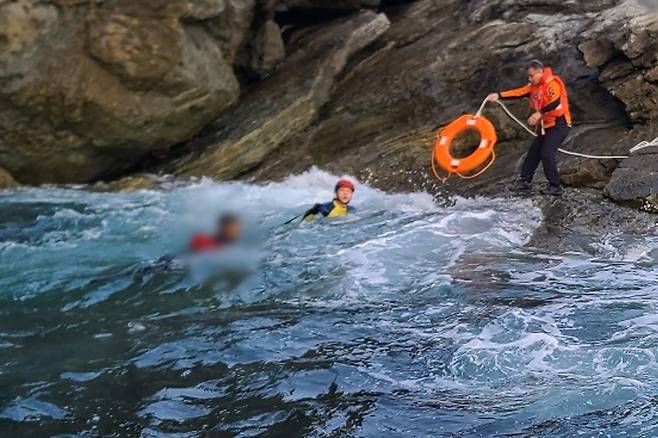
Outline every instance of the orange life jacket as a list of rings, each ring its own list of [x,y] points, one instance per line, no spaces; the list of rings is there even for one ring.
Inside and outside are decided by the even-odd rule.
[[[531,110],[538,111],[558,99],[559,103],[556,108],[550,111],[543,113],[542,120],[544,128],[549,128],[555,126],[557,119],[561,117],[565,118],[567,124],[571,127],[572,119],[569,104],[567,89],[561,78],[553,73],[551,68],[545,67],[542,80],[538,86],[530,83],[520,88],[501,92],[500,95],[504,98],[509,98],[529,96]]]
[[[219,239],[213,236],[199,233],[194,235],[190,241],[189,248],[194,253],[212,251],[222,249],[226,244]]]

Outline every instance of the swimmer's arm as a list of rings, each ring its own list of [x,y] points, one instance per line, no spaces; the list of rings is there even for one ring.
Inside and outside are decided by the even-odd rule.
[[[315,204],[314,206],[305,213],[303,217],[303,221],[313,221],[318,213],[320,212],[321,204]]]

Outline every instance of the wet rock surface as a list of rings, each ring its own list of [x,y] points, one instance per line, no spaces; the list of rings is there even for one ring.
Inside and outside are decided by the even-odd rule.
[[[568,188],[560,199],[548,196],[536,196],[535,201],[542,211],[543,220],[528,245],[543,250],[554,252],[576,251],[585,253],[594,254],[601,250],[601,238],[613,240],[620,234],[626,234],[639,236],[650,235],[656,232],[656,223],[655,216],[631,209],[621,208],[614,202],[605,198],[600,190],[588,189],[574,189]]]
[[[619,202],[624,203],[652,212],[658,211],[658,205],[656,202],[656,195],[658,192],[658,152],[651,149],[647,149],[634,154],[631,158],[624,160],[619,168],[615,170],[609,182],[605,188],[605,194],[612,199]]]

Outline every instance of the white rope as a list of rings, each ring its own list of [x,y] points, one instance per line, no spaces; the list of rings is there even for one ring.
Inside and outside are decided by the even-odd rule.
[[[488,99],[485,98],[475,115],[476,118],[481,116],[481,114],[485,107],[488,102]],[[514,118],[514,117],[512,114],[508,113],[510,116]]]
[[[658,138],[657,136],[654,140],[650,141],[643,141],[639,143],[628,151],[631,153],[633,153],[645,148],[650,147],[658,147]]]
[[[594,155],[584,154],[559,148],[558,151],[568,155],[591,159],[625,159],[630,157],[627,155],[621,155],[617,156],[613,155]],[[495,102],[500,106],[509,117],[533,136],[537,138],[537,134],[529,128],[512,113],[502,101],[496,100]],[[658,147],[658,137],[651,141],[642,141],[628,151],[631,154],[648,147]],[[478,118],[489,100],[485,99],[476,114]]]
[[[504,103],[497,99],[496,103],[500,105],[502,109],[506,112],[506,114],[520,126],[533,136],[537,137],[537,133],[533,131],[528,127],[513,114],[507,107]],[[485,104],[487,102],[486,98],[485,100]]]
[[[568,155],[585,158],[592,159],[626,159],[630,157],[627,155],[621,155],[617,156],[613,155],[594,155],[578,153],[573,151],[566,150],[558,147],[558,151]]]

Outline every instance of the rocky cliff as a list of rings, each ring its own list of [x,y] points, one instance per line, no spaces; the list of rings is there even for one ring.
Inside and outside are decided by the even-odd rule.
[[[475,111],[486,93],[524,82],[523,66],[529,58],[542,58],[568,81],[576,124],[565,147],[579,152],[623,155],[637,142],[658,136],[653,124],[658,114],[658,17],[651,1],[629,0],[559,1],[509,0],[325,1],[281,0],[129,1],[107,0],[101,2],[0,0],[0,123],[0,164],[20,183],[93,181],[145,170],[187,177],[273,179],[317,165],[341,173],[349,173],[384,189],[420,189],[463,194],[495,194],[516,175],[515,169],[530,139],[496,107],[485,110],[499,130],[498,162],[483,178],[438,185],[429,170],[429,156],[436,129],[462,113]],[[628,160],[587,160],[565,156],[560,159],[565,184],[593,188],[615,200],[650,210],[656,208],[658,149],[648,149]],[[522,117],[526,104],[520,101],[511,108]]]

